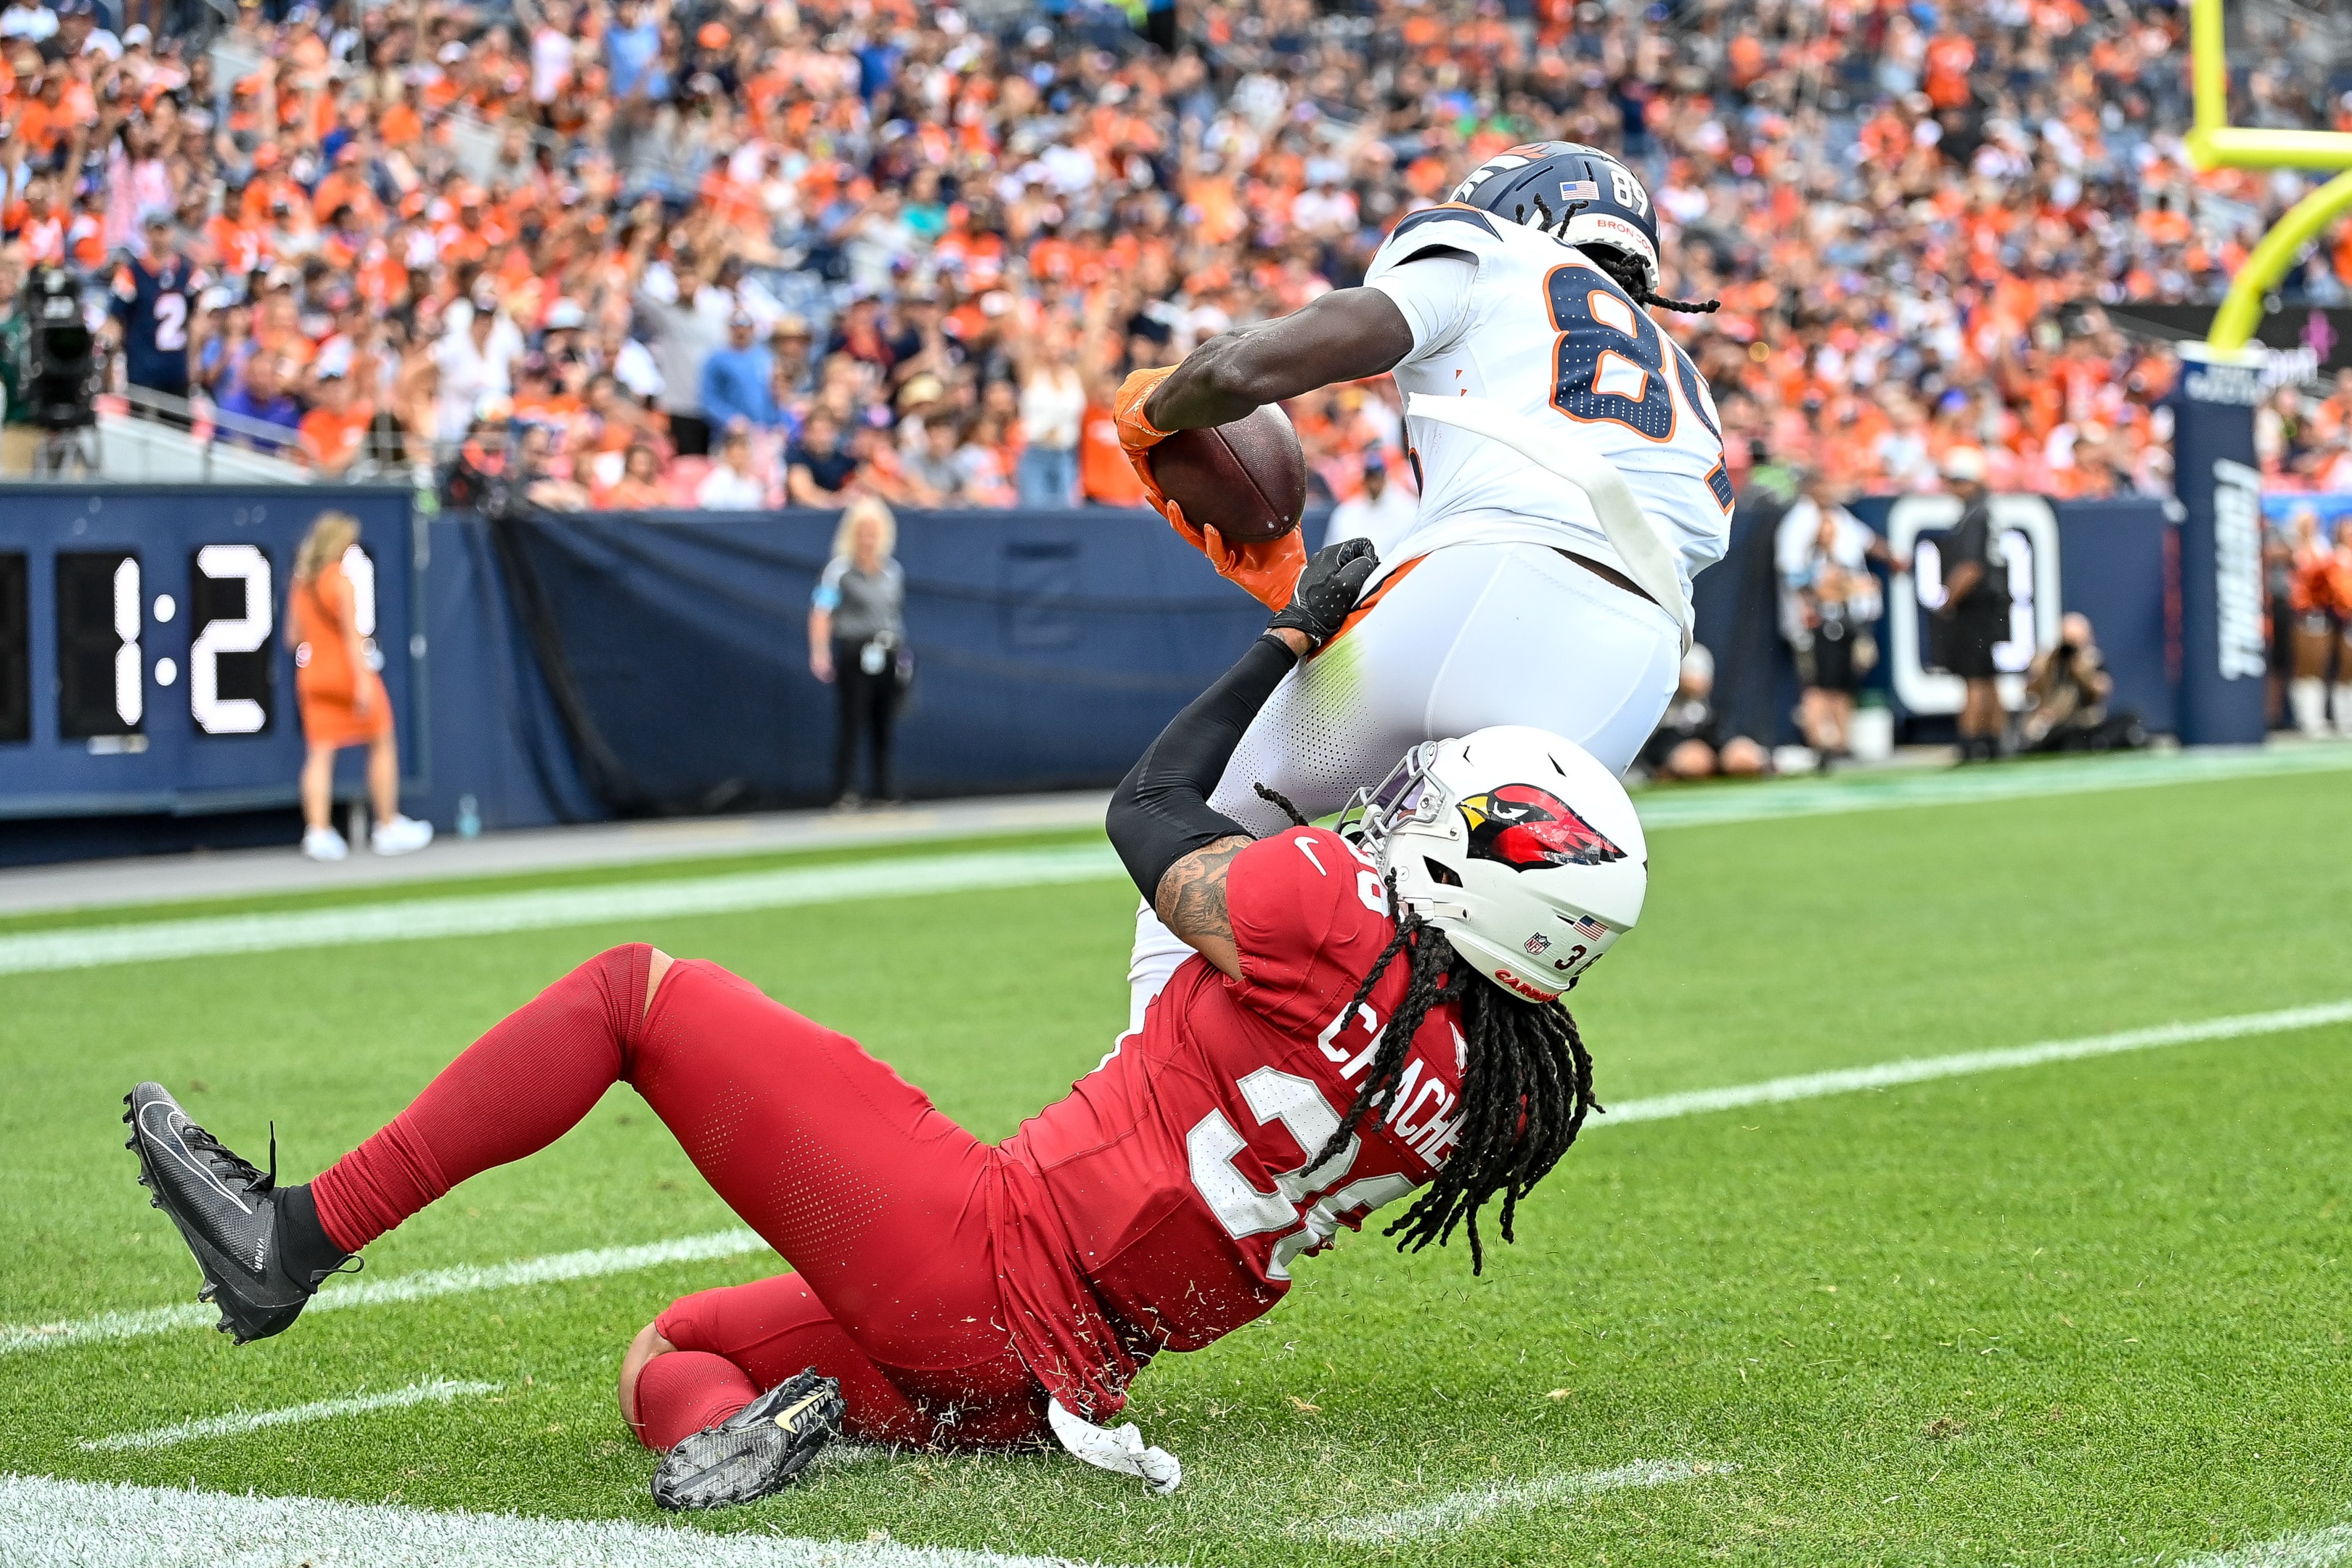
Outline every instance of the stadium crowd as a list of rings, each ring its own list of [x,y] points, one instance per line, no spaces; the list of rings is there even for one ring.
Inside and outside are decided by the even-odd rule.
[[[1717,315],[1673,318],[1719,398],[1738,479],[1757,460],[1821,471],[1843,494],[1928,488],[1950,447],[1982,447],[1994,487],[2070,496],[2168,489],[2161,399],[2175,373],[2168,353],[2116,331],[2101,301],[2208,298],[2303,177],[2189,170],[2177,140],[2189,124],[2185,6],[2060,0],[1213,0],[1145,23],[1172,51],[1088,2],[959,9],[889,0],[515,0],[510,11],[411,0],[352,10],[251,4],[202,50],[186,42],[184,0],[159,33],[77,0],[10,0],[0,13],[0,168],[7,295],[45,263],[79,268],[111,311],[132,383],[204,399],[246,437],[327,472],[460,459],[554,507],[835,505],[854,492],[908,506],[1135,501],[1107,410],[1121,374],[1358,279],[1386,229],[1496,151],[1555,135],[1619,149],[1651,179],[1666,236],[1667,293],[1723,301]],[[1393,391],[1386,381],[1305,397],[1292,409],[1322,489],[1342,500],[1360,491],[1367,460],[1409,485]],[[2352,124],[2321,73],[2281,37],[2245,85],[2252,122]],[[2344,460],[2347,388],[2273,442],[2282,468]],[[2352,243],[2315,253],[2297,287],[2331,300],[2352,280]]]

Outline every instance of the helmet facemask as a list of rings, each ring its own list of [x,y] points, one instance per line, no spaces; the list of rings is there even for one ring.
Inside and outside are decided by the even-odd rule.
[[[1527,1001],[1549,1001],[1566,990],[1638,919],[1647,871],[1637,823],[1615,780],[1579,749],[1542,731],[1501,726],[1455,741],[1425,742],[1411,750],[1378,784],[1360,791],[1339,818],[1339,828],[1381,872],[1398,900],[1400,917],[1416,913],[1443,931],[1460,957],[1500,987]]]

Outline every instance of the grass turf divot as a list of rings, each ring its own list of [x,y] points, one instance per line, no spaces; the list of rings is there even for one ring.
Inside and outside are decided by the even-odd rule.
[[[303,1405],[256,1412],[236,1411],[144,1430],[79,1441],[79,1447],[87,1453],[154,1448],[217,1436],[235,1436],[261,1429],[431,1403],[446,1404],[461,1396],[495,1393],[502,1384],[469,1380],[435,1379],[391,1391],[310,1402]]]

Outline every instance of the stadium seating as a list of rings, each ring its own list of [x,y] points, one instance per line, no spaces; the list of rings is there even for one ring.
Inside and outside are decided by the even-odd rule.
[[[100,300],[152,209],[175,215],[178,246],[207,273],[188,327],[198,395],[234,402],[257,356],[274,359],[306,407],[324,369],[349,368],[373,427],[349,473],[424,463],[529,420],[555,436],[541,463],[560,504],[645,501],[606,454],[695,449],[702,363],[739,310],[756,325],[720,414],[764,426],[758,469],[781,501],[787,440],[820,407],[859,436],[857,483],[901,504],[1009,504],[1024,444],[1016,392],[1031,349],[1066,336],[1097,408],[1121,372],[1357,279],[1385,229],[1483,156],[1523,140],[1566,135],[1620,149],[1652,178],[1667,227],[1672,291],[1724,300],[1719,315],[1677,322],[1717,390],[1741,482],[1753,460],[1827,465],[1864,492],[1918,488],[1948,444],[1989,443],[1998,485],[2064,497],[2162,491],[2169,479],[2152,408],[2173,379],[2168,353],[2115,330],[2100,302],[2210,296],[2262,226],[2304,188],[2300,177],[2189,171],[2183,12],[2058,0],[1962,0],[1939,7],[1523,3],[1202,5],[1166,54],[1108,8],[812,4],[766,10],[667,1],[640,8],[523,5],[511,16],[386,5],[347,29],[310,6],[244,8],[233,28],[184,4],[155,30],[33,6],[10,11],[0,106],[26,169],[1,216],[11,273],[50,260],[81,269]],[[1364,452],[1398,444],[1394,395],[1383,385],[1297,411],[1323,490],[1349,494]],[[2323,51],[2252,23],[2237,57],[2273,110],[2315,124],[2338,120]],[[2346,439],[2336,417],[2281,441],[2282,467],[2307,476],[2333,468]],[[1104,450],[1080,464],[1087,499],[1131,503],[1133,487]],[[2352,245],[2315,258],[2299,287],[2318,303],[2340,299]],[[661,332],[682,271],[703,277],[696,331]],[[922,432],[946,422],[953,458],[924,466]],[[662,499],[692,500],[685,468],[671,467]],[[737,406],[774,360],[773,396]],[[497,317],[480,348],[467,342],[477,308]]]

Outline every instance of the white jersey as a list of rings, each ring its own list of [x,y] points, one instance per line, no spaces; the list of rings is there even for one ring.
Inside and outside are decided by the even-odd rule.
[[[1693,577],[1726,553],[1733,500],[1717,414],[1704,379],[1681,348],[1581,251],[1537,228],[1452,203],[1409,215],[1386,239],[1365,279],[1396,301],[1414,331],[1414,349],[1393,370],[1401,390],[1447,398],[1466,395],[1491,400],[1528,417],[1559,419],[1563,446],[1612,462],[1672,547],[1685,598]],[[1585,494],[1496,440],[1424,419],[1410,419],[1406,435],[1421,483],[1420,512],[1392,560],[1461,542],[1526,542],[1562,548],[1623,569]]]

